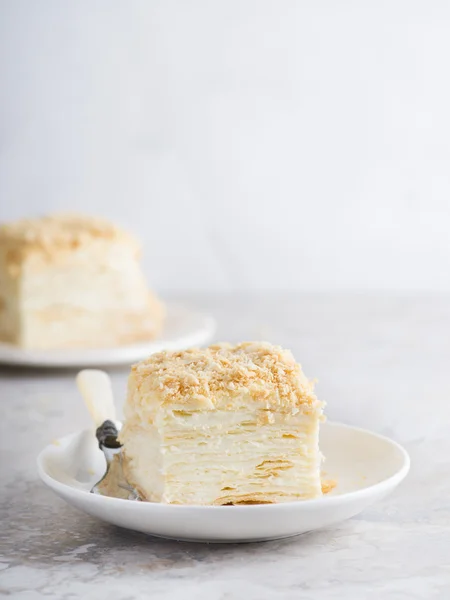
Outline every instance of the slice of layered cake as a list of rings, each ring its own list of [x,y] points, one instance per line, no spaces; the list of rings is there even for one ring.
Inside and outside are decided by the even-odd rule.
[[[119,438],[123,446],[125,477],[145,500],[165,503],[209,505],[268,503],[314,498],[322,495],[320,475],[319,424],[322,419],[322,405],[313,392],[313,388],[290,352],[269,344],[255,342],[236,345],[215,345],[203,350],[158,353],[134,366],[130,375],[125,410],[126,421]]]
[[[139,264],[139,245],[133,236],[106,221],[77,215],[57,215],[6,224],[0,227],[0,340],[28,348],[109,347],[150,339],[158,335],[162,327],[164,311],[161,303],[148,289]]]

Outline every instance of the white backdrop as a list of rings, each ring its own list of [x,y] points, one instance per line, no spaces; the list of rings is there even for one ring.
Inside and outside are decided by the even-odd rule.
[[[375,2],[320,0],[124,0],[120,1],[0,0],[0,199],[2,220],[59,209],[76,209],[108,215],[131,226],[145,240],[146,266],[154,284],[164,290],[316,289],[450,289],[450,1],[387,0]]]

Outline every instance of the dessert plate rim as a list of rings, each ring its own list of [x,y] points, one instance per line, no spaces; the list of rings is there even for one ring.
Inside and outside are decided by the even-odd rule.
[[[50,368],[74,368],[96,366],[113,366],[126,365],[143,359],[153,353],[163,350],[179,350],[194,346],[201,346],[210,341],[216,329],[216,321],[212,316],[189,308],[178,303],[168,302],[166,306],[167,311],[166,324],[161,337],[145,342],[115,347],[97,348],[41,349],[25,349],[0,341],[0,364]]]
[[[64,437],[43,449],[37,459],[38,473],[43,482],[68,503],[91,515],[129,529],[135,529],[157,537],[194,541],[227,542],[259,541],[287,537],[332,524],[354,516],[375,501],[384,497],[396,487],[406,476],[411,465],[407,451],[398,443],[383,435],[361,428],[343,424],[326,422],[322,426],[329,433],[334,431],[341,434],[369,436],[372,441],[393,452],[398,463],[391,475],[378,482],[356,490],[314,499],[273,504],[225,506],[177,505],[134,501],[91,494],[88,489],[80,489],[57,479],[49,472],[48,461],[52,454],[62,452],[65,445],[91,430],[82,430]],[[289,524],[282,529],[272,528],[269,534],[260,530],[271,516],[275,519],[289,520]],[[221,536],[216,530],[223,522],[227,520],[230,531]],[[237,527],[244,527],[246,534],[241,536],[236,533]],[[320,525],[308,526],[308,518],[316,522],[318,517]],[[120,521],[126,512],[128,520],[125,525]],[[241,523],[236,522],[249,518],[249,522]],[[142,526],[147,517],[150,523]],[[197,522],[197,530],[191,523]],[[187,530],[182,526],[187,521]]]

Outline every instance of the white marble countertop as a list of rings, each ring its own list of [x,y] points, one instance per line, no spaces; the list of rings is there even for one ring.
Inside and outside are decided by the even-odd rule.
[[[334,528],[285,540],[247,545],[205,545],[162,540],[119,529],[97,521],[66,505],[39,482],[34,461],[38,451],[53,439],[87,425],[89,420],[76,391],[72,372],[0,368],[2,413],[1,426],[1,535],[0,592],[16,600],[133,599],[161,598],[191,600],[275,600],[288,599],[357,600],[450,598],[450,296],[264,295],[249,297],[189,297],[186,302],[215,314],[219,322],[218,340],[266,339],[291,348],[309,376],[319,378],[317,393],[326,401],[329,418],[367,427],[390,436],[405,445],[413,459],[410,475],[394,494],[361,515]],[[112,371],[115,393],[123,398],[127,369]]]

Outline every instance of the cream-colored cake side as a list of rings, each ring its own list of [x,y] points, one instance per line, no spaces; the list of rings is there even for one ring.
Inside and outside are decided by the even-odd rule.
[[[0,247],[0,341],[15,344],[20,343],[20,319],[19,310],[20,278],[17,277],[14,271],[10,269],[7,258],[6,252]]]
[[[149,291],[138,261],[138,246],[136,240],[115,227],[85,218],[67,217],[61,220],[53,218],[22,222],[0,229],[0,252],[5,258],[6,269],[12,276],[17,294],[10,296],[9,305],[15,308],[15,336],[0,328],[0,338],[27,348],[111,347],[154,338],[160,333],[164,319],[164,308],[157,298]]]
[[[212,404],[196,396],[197,386],[192,379],[193,396],[185,387],[183,401],[168,403],[163,390],[164,377],[157,386],[158,375],[154,371],[146,378],[134,367],[129,379],[128,395],[125,407],[125,424],[119,438],[124,445],[124,460],[127,479],[147,500],[168,503],[201,505],[276,502],[314,498],[322,495],[320,474],[321,456],[319,449],[319,424],[322,419],[322,405],[316,398],[314,404],[302,400],[289,406],[279,400],[288,391],[271,388],[272,397],[255,393],[256,388],[233,388],[228,392],[221,390]],[[187,364],[189,353],[180,353],[178,357],[182,366],[193,375]],[[261,388],[268,385],[268,371],[259,382]],[[264,353],[274,347],[261,345],[260,350]],[[291,381],[293,388],[297,388],[300,381]],[[301,386],[306,382],[300,377]],[[166,371],[161,367],[161,375]]]
[[[150,294],[138,263],[128,247],[115,243],[95,242],[88,248],[75,250],[67,256],[64,265],[53,264],[44,269],[36,269],[31,257],[25,262],[23,270],[23,290],[21,308],[23,323],[22,344],[27,347],[92,347],[120,345],[153,338],[159,334],[163,319],[163,311],[157,300]],[[98,260],[92,260],[93,253]]]

